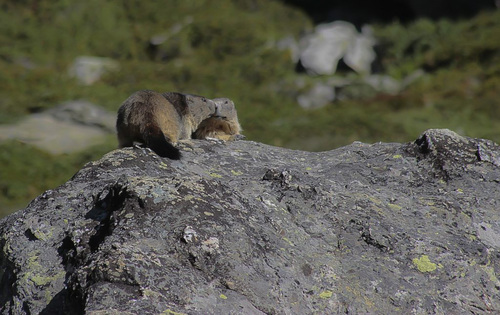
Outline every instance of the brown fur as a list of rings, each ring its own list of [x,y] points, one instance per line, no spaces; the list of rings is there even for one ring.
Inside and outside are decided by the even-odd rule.
[[[239,123],[235,106],[231,100],[227,98],[217,98],[212,100],[214,101],[216,106],[216,114],[204,120],[199,124],[198,128],[193,135],[193,138],[199,139],[214,138],[227,141],[240,139],[244,137],[240,133],[242,129]]]
[[[161,156],[176,159],[180,158],[180,152],[174,145],[180,140],[190,138],[202,121],[215,114],[215,105],[213,101],[200,96],[171,92],[161,94],[155,91],[143,90],[134,93],[119,107],[116,127],[118,136],[119,147],[132,146],[134,142],[141,142]]]

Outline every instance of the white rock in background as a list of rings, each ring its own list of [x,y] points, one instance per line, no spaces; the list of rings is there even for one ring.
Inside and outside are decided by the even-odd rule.
[[[306,93],[298,96],[297,100],[299,104],[302,108],[309,109],[313,109],[322,107],[331,102],[335,99],[335,90],[331,85],[319,83],[317,84]]]
[[[365,78],[364,81],[366,83],[377,91],[379,91],[394,95],[398,94],[402,88],[401,82],[387,75],[370,75]]]
[[[343,57],[351,39],[355,34],[356,30],[352,24],[345,22],[335,22],[327,24],[320,24],[315,28],[315,32],[301,39],[301,45],[303,48],[300,55],[300,59],[305,69],[316,74],[331,74],[335,73],[338,61]]]
[[[69,70],[69,74],[77,79],[81,83],[86,85],[90,85],[99,80],[104,73],[108,71],[113,71],[119,69],[119,63],[113,59],[109,58],[90,56],[78,56],[75,60]]]
[[[343,57],[346,64],[358,73],[365,74],[369,73],[371,64],[375,58],[375,53],[373,49],[375,41],[369,27],[364,27],[362,33],[357,32],[356,28],[350,23],[342,21],[336,21],[331,23],[318,25],[315,29],[315,32],[301,39],[301,48],[300,59],[305,69],[312,74],[323,75],[330,75],[335,73],[337,68],[338,63]]]
[[[93,127],[97,127],[109,132],[113,133],[115,132],[116,118],[116,114],[108,111],[85,100],[71,100],[73,101],[68,101],[46,111],[44,113],[51,116],[60,121],[83,125]]]
[[[375,60],[376,56],[373,48],[376,42],[373,36],[371,27],[367,26],[363,26],[361,33],[356,33],[347,49],[343,58],[344,62],[353,70],[360,74],[370,74],[371,70],[371,63]]]
[[[388,75],[370,75],[363,78],[364,82],[374,88],[375,90],[395,95],[399,93],[412,83],[423,76],[426,73],[421,69],[417,69],[401,80],[397,80]]]
[[[91,146],[102,143],[106,136],[114,133],[114,126],[116,119],[116,115],[86,101],[70,101],[49,110],[43,112],[30,115],[15,124],[9,125],[0,125],[0,141],[11,140],[15,139],[22,142],[38,147],[40,149],[53,154],[61,154],[82,151]]]

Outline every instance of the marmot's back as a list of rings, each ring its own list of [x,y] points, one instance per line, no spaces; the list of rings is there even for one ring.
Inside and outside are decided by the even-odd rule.
[[[116,124],[119,147],[133,146],[134,142],[139,142],[143,143],[159,155],[173,159],[180,159],[180,151],[173,144],[177,142],[179,138],[179,131],[181,128],[181,119],[175,107],[164,97],[155,91],[143,90],[134,93],[122,104],[118,111],[117,124]]]
[[[148,90],[143,90],[134,93],[122,104],[118,111],[117,123],[116,125],[120,147],[133,146],[134,142],[141,142],[161,156],[179,160],[181,156],[180,151],[174,146],[178,141],[184,139],[213,137],[225,140],[232,140],[241,130],[237,117],[233,102],[228,99],[222,99],[211,100],[201,96],[172,92],[160,93]]]
[[[182,123],[182,127],[180,132],[179,139],[191,139],[193,134],[203,120],[213,115],[216,111],[216,105],[214,101],[202,96],[172,92],[161,93],[175,108],[181,118]]]

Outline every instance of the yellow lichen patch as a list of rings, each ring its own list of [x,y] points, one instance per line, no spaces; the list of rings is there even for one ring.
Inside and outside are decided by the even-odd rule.
[[[325,299],[331,298],[333,294],[333,292],[329,290],[324,290],[326,291],[321,292],[319,295],[320,298]]]
[[[413,259],[413,263],[417,268],[420,272],[431,272],[437,269],[438,266],[434,263],[432,263],[427,255],[423,255],[419,258],[415,258]]]
[[[31,253],[30,257],[28,257],[28,265],[31,270],[33,270],[36,268],[40,268],[41,266],[38,261],[40,252],[37,251],[35,251]]]
[[[370,200],[370,201],[376,205],[380,206],[384,203],[381,200],[376,198],[372,196],[367,195],[366,198]]]
[[[65,271],[60,271],[60,272],[52,276],[48,276],[35,274],[33,273],[28,273],[27,272],[26,277],[36,285],[39,286],[43,286],[55,281],[55,280],[64,278],[65,274],[66,274]]]
[[[147,297],[155,297],[159,295],[161,295],[152,290],[148,289],[143,289],[142,292],[142,296]]]
[[[221,295],[219,297],[224,300],[228,299],[226,298],[228,297],[223,294],[219,294]]]
[[[238,171],[231,170],[231,173],[236,176],[239,176],[243,174],[242,172]]]
[[[394,210],[399,211],[403,208],[402,207],[396,204],[389,203],[388,205],[391,210]]]
[[[214,172],[209,172],[211,173],[207,173],[212,177],[217,178],[222,178],[222,175],[219,174]]]
[[[53,229],[46,231],[45,232],[39,229],[34,229],[36,230],[32,230],[33,235],[38,239],[42,241],[46,241],[52,237],[53,233]]]
[[[398,154],[395,155],[394,154],[392,158],[397,159],[402,158],[402,155]]]
[[[500,281],[497,277],[494,268],[490,266],[486,266],[482,265],[480,267],[488,276],[490,281],[494,283],[496,286],[500,285]]]
[[[288,238],[284,237],[283,236],[283,240],[284,240],[291,246],[295,246]]]
[[[166,163],[162,162],[158,165],[159,167],[160,168],[165,169],[169,169],[169,167]]]

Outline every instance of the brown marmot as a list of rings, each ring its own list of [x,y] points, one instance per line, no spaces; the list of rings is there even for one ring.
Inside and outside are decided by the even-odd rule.
[[[190,139],[195,131],[199,129],[200,123],[216,114],[216,105],[214,101],[201,96],[171,92],[161,94],[157,92],[148,90],[142,90],[134,93],[126,99],[119,109],[116,124],[119,147],[133,146],[134,142],[142,142],[160,156],[179,160],[181,156],[179,149],[174,146],[180,139]]]

